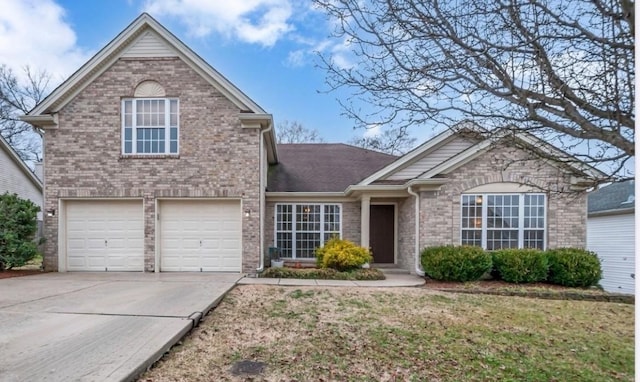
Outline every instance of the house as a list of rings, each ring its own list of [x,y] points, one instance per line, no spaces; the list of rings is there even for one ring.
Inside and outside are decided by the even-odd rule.
[[[600,188],[588,194],[587,244],[587,248],[597,254],[601,261],[603,276],[600,285],[608,292],[635,294],[635,201],[634,180],[614,183]]]
[[[70,271],[222,271],[254,273],[264,270],[263,255],[268,247],[277,246],[289,260],[313,261],[313,249],[335,234],[372,248],[375,262],[420,273],[416,255],[421,247],[438,244],[474,244],[488,248],[585,246],[586,206],[583,178],[598,176],[597,171],[585,165],[571,165],[530,157],[519,145],[530,145],[556,156],[567,155],[527,134],[516,137],[517,145],[506,145],[511,139],[483,139],[471,134],[444,132],[401,158],[340,144],[277,145],[271,116],[150,16],[144,13],[22,119],[44,130],[45,182],[46,243],[44,263],[47,270]]]
[[[36,175],[24,162],[17,153],[1,135],[0,138],[0,195],[6,192],[17,194],[20,198],[30,200],[42,209],[38,214],[37,218],[39,222],[42,222],[43,192],[43,186],[42,182]]]

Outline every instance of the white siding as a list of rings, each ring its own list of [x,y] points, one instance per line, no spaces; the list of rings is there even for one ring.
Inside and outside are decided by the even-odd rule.
[[[173,57],[177,56],[176,51],[172,48],[154,32],[148,31],[142,34],[122,55],[124,57]]]
[[[43,193],[25,173],[23,168],[7,153],[3,147],[0,147],[0,195],[6,192],[15,193],[21,198],[30,200],[42,208],[43,206]],[[38,220],[42,220],[42,210],[38,215]]]
[[[462,151],[470,147],[473,143],[461,138],[455,138],[432,151],[426,153],[426,155],[416,161],[392,174],[385,179],[387,180],[400,180],[413,179],[418,177],[422,174]]]
[[[594,217],[589,217],[587,225],[587,249],[597,253],[601,261],[603,272],[603,278],[600,283],[606,291],[620,293],[635,294],[635,281],[632,276],[635,272],[635,231],[634,214],[624,214]]]

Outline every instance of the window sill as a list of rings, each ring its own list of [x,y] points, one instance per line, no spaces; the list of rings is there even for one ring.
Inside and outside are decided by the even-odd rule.
[[[159,154],[161,155],[153,154],[121,154],[119,158],[120,159],[180,159],[180,155],[178,154]]]

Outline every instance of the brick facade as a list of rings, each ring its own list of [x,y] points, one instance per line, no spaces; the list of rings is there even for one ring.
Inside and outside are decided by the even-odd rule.
[[[243,129],[238,118],[239,109],[191,68],[178,58],[126,59],[122,58],[98,77],[59,112],[59,128],[46,131],[44,148],[46,161],[45,182],[45,209],[59,209],[59,200],[67,198],[141,198],[144,204],[144,254],[146,271],[155,271],[155,227],[156,201],[160,198],[231,198],[242,201],[242,209],[251,211],[250,217],[242,216],[243,272],[249,272],[257,268],[259,249],[259,147],[260,132],[256,129]],[[132,97],[137,84],[145,80],[154,80],[164,87],[167,97],[180,98],[179,157],[151,158],[121,156],[121,98]],[[58,270],[58,218],[61,214],[51,217],[45,217],[46,240],[44,262],[45,270]]]
[[[502,146],[485,153],[447,175],[449,181],[437,191],[420,191],[420,235],[419,248],[437,245],[460,245],[460,221],[461,195],[469,190],[479,186],[493,184],[499,190],[503,183],[516,183],[530,186],[535,192],[547,194],[547,248],[570,246],[583,248],[586,244],[586,192],[565,192],[570,190],[569,176],[554,166],[536,159],[529,159],[524,151]],[[415,273],[415,197],[409,196],[405,198],[384,199],[372,197],[370,203],[391,202],[396,204],[398,219],[398,229],[396,263],[398,267]],[[343,209],[343,238],[360,243],[361,216],[360,211],[360,201],[341,202]],[[273,245],[274,203],[267,203],[265,246]]]
[[[475,187],[489,184],[510,183],[517,183],[530,186],[537,192],[547,194],[547,248],[571,246],[584,247],[586,243],[586,192],[570,192],[569,176],[557,167],[539,160],[528,158],[525,152],[517,149],[502,146],[491,150],[447,175],[450,181],[438,191],[421,192],[421,220],[420,243],[421,247],[436,245],[460,244],[461,194]]]

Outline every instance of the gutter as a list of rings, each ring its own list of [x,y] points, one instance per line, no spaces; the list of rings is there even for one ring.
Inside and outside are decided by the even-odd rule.
[[[256,268],[256,273],[259,274],[263,272],[264,268],[264,217],[266,208],[265,205],[265,186],[264,182],[265,178],[265,163],[263,163],[265,155],[264,156],[265,135],[273,129],[273,122],[271,121],[268,128],[261,131],[259,149],[260,161],[260,174],[259,185],[260,189],[259,198],[259,214],[260,218],[259,225],[259,261],[258,268]]]
[[[419,220],[420,206],[420,201],[419,194],[415,192],[412,188],[414,186],[408,186],[407,190],[409,194],[415,196],[415,231],[414,235],[415,239],[415,251],[414,255],[415,263],[415,268],[416,274],[422,277],[426,275],[420,266],[420,259],[419,236],[419,232],[420,224],[419,226],[420,218]]]

